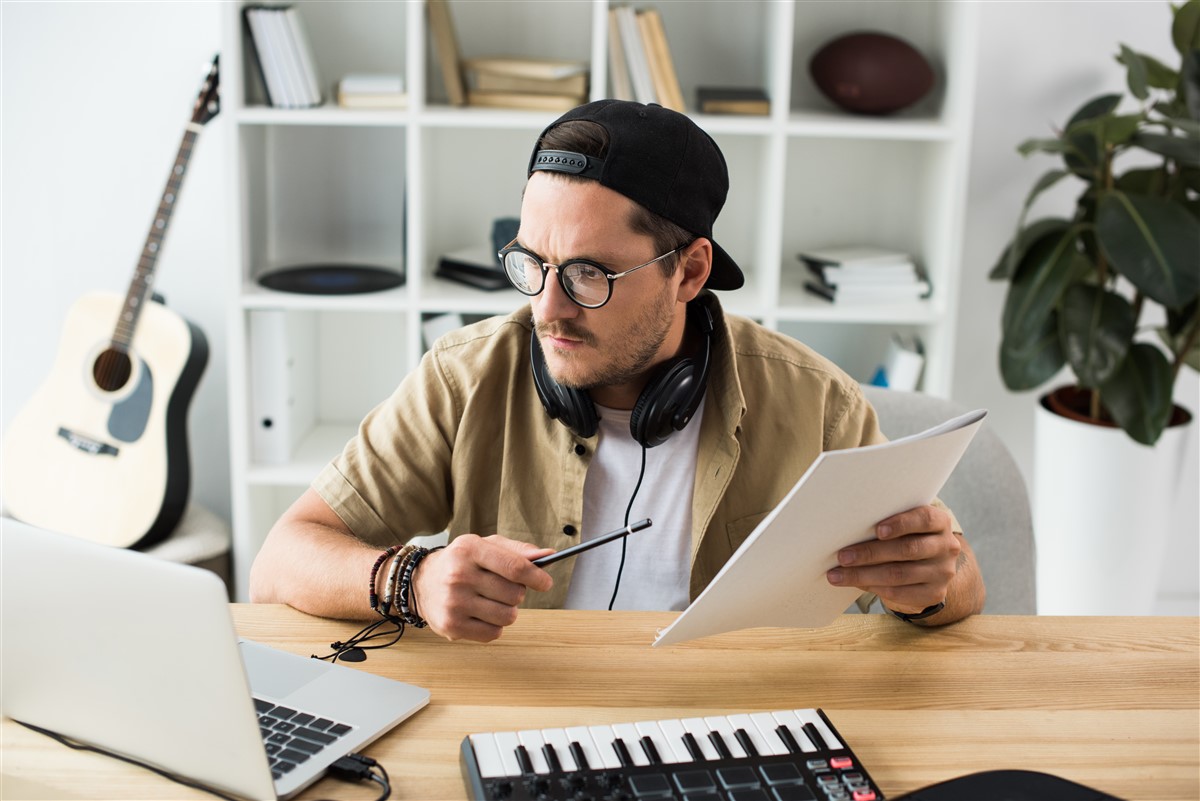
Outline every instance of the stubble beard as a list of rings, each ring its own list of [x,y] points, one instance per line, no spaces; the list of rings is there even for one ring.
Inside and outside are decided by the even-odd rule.
[[[549,334],[582,341],[586,344],[585,356],[602,356],[604,362],[588,368],[577,353],[549,347],[561,362],[566,361],[565,369],[557,369],[546,362],[551,374],[556,382],[566,387],[585,391],[628,383],[645,373],[659,352],[669,333],[673,321],[674,301],[670,285],[665,284],[661,293],[649,303],[640,316],[634,318],[626,330],[615,334],[612,342],[600,343],[593,332],[577,327],[570,321],[561,321],[550,326],[535,322],[535,333],[546,350],[545,335]]]

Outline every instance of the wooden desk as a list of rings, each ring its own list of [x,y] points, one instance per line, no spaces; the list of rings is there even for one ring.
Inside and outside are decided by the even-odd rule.
[[[523,611],[517,623],[492,645],[447,643],[425,631],[410,630],[391,650],[371,652],[363,668],[427,687],[433,694],[431,705],[366,750],[389,768],[396,798],[429,801],[466,797],[458,760],[459,742],[468,733],[683,717],[702,714],[823,707],[889,797],[957,775],[999,767],[1047,771],[1134,801],[1196,801],[1200,796],[1200,622],[1195,618],[1057,618],[982,616],[942,630],[921,630],[881,615],[844,617],[828,628],[812,631],[759,630],[715,637],[662,650],[649,648],[656,630],[674,618],[672,613]],[[7,720],[3,721],[3,798],[210,798],[102,756],[72,752]],[[354,633],[354,624],[312,618],[285,607],[234,605],[233,615],[242,635],[303,655],[326,652],[327,643]],[[324,779],[300,798],[374,799],[378,788]]]

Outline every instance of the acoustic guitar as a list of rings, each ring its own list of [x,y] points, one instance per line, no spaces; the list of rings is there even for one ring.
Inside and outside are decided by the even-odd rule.
[[[187,411],[208,359],[208,344],[201,329],[165,307],[152,291],[155,269],[189,161],[201,129],[219,112],[219,55],[213,61],[197,99],[126,295],[98,292],[83,295],[69,310],[51,373],[10,425],[3,442],[3,498],[6,514],[36,526],[119,547],[144,547],[162,540],[175,528],[186,506],[190,487],[190,468],[186,425]]]

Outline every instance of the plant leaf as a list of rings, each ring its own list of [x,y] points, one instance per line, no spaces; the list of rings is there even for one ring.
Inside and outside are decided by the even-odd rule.
[[[1184,355],[1183,363],[1189,366],[1194,370],[1200,372],[1200,338],[1194,340],[1187,354]],[[1172,337],[1164,326],[1163,328],[1156,329],[1159,335],[1160,339],[1173,353],[1178,354],[1179,350],[1183,344],[1183,337]]]
[[[1178,52],[1185,56],[1191,51],[1200,47],[1200,3],[1195,0],[1190,0],[1176,10],[1172,26],[1172,40]]]
[[[1020,344],[1012,342],[1006,337],[1002,340],[999,357],[1001,374],[1007,388],[1014,391],[1021,391],[1036,388],[1052,378],[1065,363],[1058,332],[1057,315],[1052,313],[1038,332]]]
[[[1112,112],[1119,105],[1122,95],[1114,93],[1098,96],[1090,100],[1078,109],[1068,121],[1066,128],[1069,129],[1078,123],[1106,115]]]
[[[1157,441],[1170,417],[1173,405],[1172,396],[1173,383],[1170,365],[1161,349],[1146,343],[1136,343],[1130,349],[1125,359],[1112,376],[1100,389],[1102,401],[1114,420],[1136,441],[1151,446]]]
[[[1176,127],[1189,138],[1200,139],[1200,121],[1190,119],[1181,117],[1164,117],[1160,122]]]
[[[1187,112],[1193,119],[1200,120],[1200,50],[1194,49],[1184,55],[1181,71],[1181,91]],[[1195,6],[1200,9],[1200,2]],[[1195,46],[1200,47],[1200,43]]]
[[[1154,57],[1144,53],[1135,53],[1145,65],[1147,74],[1147,81],[1150,86],[1158,89],[1171,90],[1175,89],[1178,84],[1180,75],[1179,71],[1169,67]]]
[[[1143,132],[1136,135],[1131,140],[1133,145],[1176,161],[1183,165],[1190,166],[1200,166],[1200,141],[1189,138],[1164,134],[1148,133]]]
[[[1157,329],[1160,337],[1170,350],[1174,358],[1178,358],[1188,335],[1200,322],[1200,298],[1180,309],[1167,309],[1167,326]],[[1194,369],[1200,372],[1200,337],[1196,337],[1182,360]]]
[[[1137,168],[1128,171],[1115,179],[1115,187],[1121,191],[1128,193],[1147,195],[1161,195],[1166,189],[1166,177],[1162,168]]]
[[[1105,120],[1102,129],[1103,141],[1108,144],[1115,145],[1123,144],[1131,140],[1138,131],[1140,125],[1145,119],[1144,114],[1134,115],[1116,115]]]
[[[1069,221],[1061,218],[1045,218],[1036,221],[1018,232],[1013,241],[1008,245],[998,261],[989,273],[989,280],[1008,280],[1016,273],[1017,267],[1031,245],[1048,234],[1065,229],[1070,225]],[[1045,180],[1052,173],[1047,173],[1041,180]],[[1053,171],[1066,175],[1066,171]]]
[[[1127,69],[1127,83],[1132,94],[1140,100],[1145,100],[1149,97],[1148,82],[1148,68],[1140,55],[1122,43],[1120,53],[1117,57],[1117,61],[1125,65]]]
[[[1093,285],[1075,284],[1065,291],[1058,318],[1059,331],[1067,360],[1081,385],[1092,388],[1098,387],[1112,375],[1125,357],[1136,329],[1135,315],[1132,305],[1123,297]]]
[[[1096,218],[1096,236],[1102,250],[1112,266],[1147,296],[1168,307],[1180,307],[1191,301],[1200,291],[1200,272],[1197,268],[1197,256],[1200,252],[1200,223],[1180,204],[1162,198],[1109,191],[1100,198]]]
[[[1017,148],[1018,152],[1023,156],[1027,156],[1034,152],[1039,151],[1050,153],[1064,153],[1071,149],[1071,145],[1067,141],[1055,138],[1056,139],[1030,139],[1023,142]]]
[[[1078,175],[1086,180],[1097,181],[1098,165],[1102,162],[1103,156],[1101,140],[1092,130],[1082,132],[1065,134],[1064,139],[1068,146],[1063,152],[1064,163],[1074,174]]]
[[[1031,340],[1040,336],[1046,320],[1054,311],[1062,294],[1068,286],[1091,266],[1077,249],[1078,227],[1073,227],[1044,236],[1033,244],[1019,264],[1007,294],[1002,319],[1003,336],[1010,348],[1019,351],[1024,349]]]

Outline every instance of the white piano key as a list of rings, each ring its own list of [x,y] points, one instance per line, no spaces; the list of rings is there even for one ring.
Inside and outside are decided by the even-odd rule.
[[[817,713],[815,709],[806,709],[804,710],[796,710],[797,716],[805,722],[810,722],[814,724],[823,739],[830,749],[840,749],[845,747],[838,739],[833,732]]]
[[[678,761],[674,751],[657,721],[643,721],[635,724],[636,729],[640,736],[638,746],[640,750],[641,746],[640,741],[641,737],[649,737],[653,744],[663,764],[672,764]]]
[[[581,726],[569,727],[565,730],[568,740],[568,751],[570,742],[578,743],[588,764],[589,770],[601,770],[604,766],[603,760],[594,742],[588,727]]]
[[[550,772],[548,763],[542,750],[544,743],[540,730],[526,730],[517,733],[521,743],[525,746],[536,774],[546,774]]]
[[[522,775],[523,773],[516,756],[516,747],[521,744],[517,732],[499,732],[494,734],[495,740],[505,772],[503,775],[513,777]]]
[[[509,776],[501,759],[499,750],[495,741],[494,735],[488,734],[473,734],[469,737],[481,778],[497,778]]]
[[[544,741],[552,746],[563,770],[567,772],[578,770],[578,767],[570,750],[567,732],[562,729],[543,729],[541,733]]]
[[[735,714],[727,717],[734,730],[741,729],[745,731],[757,753],[764,756],[773,753],[773,749],[761,735],[756,725],[749,714]]]
[[[601,767],[611,769],[623,767],[613,746],[613,741],[616,736],[611,727],[595,725],[588,727],[600,759],[600,765],[593,765],[593,768]]]
[[[676,763],[689,763],[695,761],[688,750],[683,738],[686,730],[681,720],[660,720],[658,725],[673,752]]]
[[[776,731],[778,725],[771,713],[751,713],[749,717],[756,727],[760,736],[766,745],[766,750],[760,749],[760,753],[764,755],[785,755],[789,752],[785,744]]]
[[[700,747],[702,753],[707,760],[715,760],[719,758],[719,754],[709,740],[708,733],[712,730],[702,718],[687,718],[682,720],[685,730],[691,733]]]
[[[612,729],[617,737],[623,741],[635,765],[640,766],[650,765],[650,761],[640,746],[639,741],[640,737],[634,724],[630,723],[612,724]]]
[[[705,723],[709,725],[711,731],[716,731],[720,733],[725,744],[733,758],[738,759],[747,757],[745,751],[737,741],[733,733],[734,729],[729,720],[723,716],[704,717]]]
[[[815,752],[817,748],[803,731],[803,722],[794,711],[779,711],[772,714],[776,721],[787,728],[801,748],[802,752]]]

